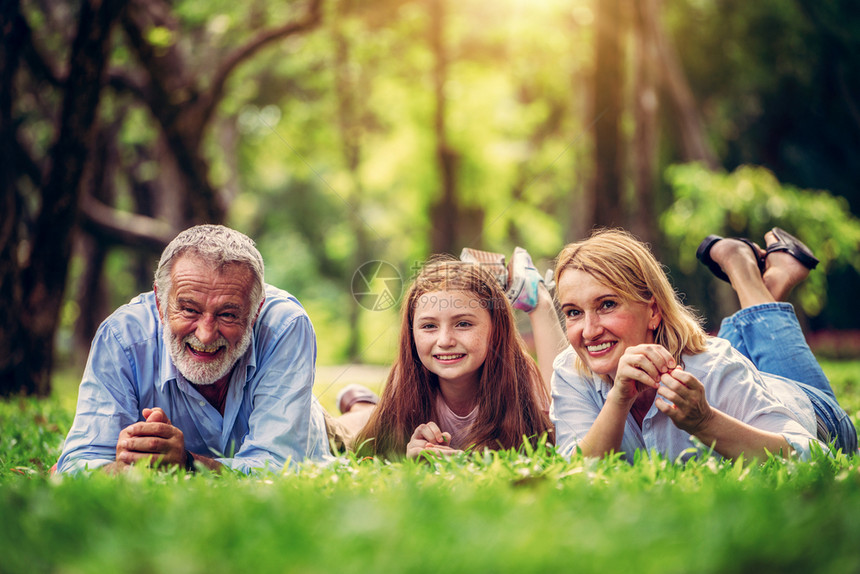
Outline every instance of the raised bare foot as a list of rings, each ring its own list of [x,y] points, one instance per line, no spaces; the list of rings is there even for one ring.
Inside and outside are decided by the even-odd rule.
[[[777,301],[785,301],[792,289],[809,275],[809,268],[788,252],[782,251],[772,251],[766,255],[765,271],[762,276],[766,287]],[[765,235],[766,244],[770,245],[779,241],[770,230]]]
[[[710,258],[717,263],[729,278],[733,286],[737,287],[736,282],[752,280],[757,281],[761,274],[757,260],[764,257],[765,251],[757,245],[732,238],[723,238],[712,245],[710,249]]]

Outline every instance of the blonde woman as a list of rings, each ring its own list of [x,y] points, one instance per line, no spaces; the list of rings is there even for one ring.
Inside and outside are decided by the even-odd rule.
[[[857,451],[856,432],[847,414],[839,407],[830,385],[807,345],[791,305],[782,301],[817,262],[807,247],[777,227],[766,235],[767,250],[748,240],[707,237],[696,255],[716,273],[731,281],[743,309],[723,321],[719,337],[708,337],[695,314],[679,300],[663,269],[646,246],[624,230],[601,230],[584,241],[568,245],[559,256],[556,271],[559,299],[571,347],[556,358],[554,366],[552,415],[559,449],[568,454],[579,448],[586,455],[600,457],[618,451],[630,458],[635,450],[654,450],[676,461],[710,450],[725,458],[765,458],[767,453],[808,456],[812,442],[833,440],[846,452]]]

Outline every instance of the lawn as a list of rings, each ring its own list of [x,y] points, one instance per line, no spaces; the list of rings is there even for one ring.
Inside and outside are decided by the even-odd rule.
[[[73,415],[69,398],[55,397],[46,401],[18,399],[0,403],[0,573],[13,572],[505,572],[860,572],[860,458],[818,455],[810,462],[771,460],[755,467],[705,460],[682,467],[660,458],[642,457],[632,466],[618,460],[563,460],[551,451],[493,453],[426,462],[386,463],[345,458],[328,467],[305,465],[298,472],[257,477],[153,472],[142,468],[124,477],[94,475],[60,479],[46,476]],[[854,414],[860,406],[860,361],[824,364],[844,405]]]

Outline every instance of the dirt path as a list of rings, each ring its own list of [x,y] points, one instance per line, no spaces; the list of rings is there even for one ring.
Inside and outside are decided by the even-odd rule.
[[[388,374],[389,366],[357,364],[346,364],[342,365],[333,365],[317,366],[315,379],[314,392],[324,407],[334,414],[338,413],[334,403],[337,393],[345,386],[352,383],[362,384],[377,392],[382,388]]]

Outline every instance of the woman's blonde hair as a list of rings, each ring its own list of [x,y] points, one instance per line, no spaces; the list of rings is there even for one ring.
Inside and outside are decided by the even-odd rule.
[[[516,328],[511,307],[495,277],[481,266],[452,259],[435,258],[426,264],[405,295],[402,305],[402,321],[398,356],[391,370],[377,407],[355,442],[360,454],[379,455],[389,458],[399,458],[405,456],[406,446],[414,430],[421,424],[433,420],[439,384],[438,377],[421,364],[413,335],[413,326],[416,309],[427,294],[439,291],[463,291],[471,294],[490,315],[491,329],[488,345],[489,352],[481,369],[477,397],[478,415],[469,432],[465,443],[477,448],[504,449],[521,446],[525,436],[534,445],[541,434],[548,433],[548,440],[552,441],[552,424],[547,413],[550,397],[537,368]]]
[[[695,354],[705,351],[707,336],[701,325],[701,319],[691,308],[683,304],[678,294],[670,283],[663,267],[656,259],[648,247],[628,232],[620,229],[601,229],[594,232],[588,239],[567,245],[559,255],[555,272],[557,281],[566,270],[579,270],[587,273],[602,285],[614,291],[627,300],[642,303],[649,303],[653,297],[662,319],[654,332],[655,342],[666,348],[681,365],[681,354]]]

